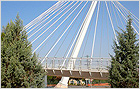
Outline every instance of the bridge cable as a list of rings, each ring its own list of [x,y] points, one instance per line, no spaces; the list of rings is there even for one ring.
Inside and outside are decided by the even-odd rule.
[[[84,20],[76,36],[72,44],[70,49],[69,50],[69,51],[66,56],[67,59],[68,55],[71,55],[72,55],[72,51],[71,54],[70,53],[70,52],[76,41],[77,41],[81,31],[84,23],[85,23],[85,20]],[[66,65],[68,66],[68,63],[72,60],[68,59],[68,61]],[[63,64],[63,66],[65,62],[64,60]],[[89,6],[88,8],[90,8]],[[91,6],[91,3],[90,4]],[[80,24],[79,23],[79,25],[80,25]],[[65,60],[66,60],[66,59],[65,58]]]
[[[50,23],[53,19],[66,9],[70,6],[73,2],[66,7],[66,8],[61,11],[58,12],[60,13],[58,13],[50,20],[39,29],[27,38],[29,39],[30,38],[41,29],[46,25]],[[66,4],[64,6],[68,4],[66,2]],[[63,6],[60,8],[59,8],[60,10]],[[58,18],[58,20],[60,19],[62,18]]]
[[[64,54],[63,58],[66,56],[66,58],[67,58],[71,49],[70,46],[70,44],[72,44],[76,42],[75,41],[72,43],[73,39],[74,41],[74,36],[76,39],[77,37],[75,37],[76,33],[77,31],[78,33],[77,34],[79,34],[80,29],[79,28],[79,32],[78,29],[80,26],[80,24],[79,24],[77,29],[74,34],[70,42],[68,47],[67,48]],[[90,5],[89,3],[88,7],[87,7],[85,12],[83,16],[82,15],[82,19],[79,19],[82,21],[80,21],[81,23],[84,18],[84,16],[85,16],[87,11],[88,11]],[[66,60],[65,58],[63,65],[64,64]],[[70,48],[69,53],[68,50],[68,48]],[[66,54],[67,53],[68,51],[67,57]],[[71,47],[73,47],[72,45]],[[68,63],[68,62],[67,61],[67,63]],[[66,65],[67,65],[67,64],[66,63]],[[63,66],[62,65],[62,67],[63,67]]]
[[[127,20],[126,18],[128,17],[124,15],[124,11],[123,13],[119,7],[117,7],[117,6],[114,2],[114,7],[115,5],[123,17],[126,17],[122,19],[125,21],[126,24]]]
[[[119,8],[112,2],[114,5],[116,7],[123,17],[123,19],[125,20],[125,24],[127,20],[126,18]],[[132,26],[137,34],[139,35],[138,31],[137,31],[133,25]]]
[[[77,2],[69,9],[58,19],[52,24],[51,25],[51,26],[50,26],[44,31],[35,39],[31,42],[31,44],[35,42],[33,41],[37,41],[35,40],[37,39],[43,34],[52,26],[63,16],[64,15],[74,6],[79,2]],[[59,26],[71,15],[69,14],[59,25],[50,35],[46,38],[43,42],[47,39],[48,39],[49,36],[55,31],[56,31]],[[42,45],[41,43],[40,45]]]
[[[125,17],[127,17],[129,14],[128,15],[129,11],[128,13],[118,4],[118,6],[122,11],[123,12]],[[139,28],[137,24],[136,24],[134,20],[131,21],[135,23],[133,24],[135,24],[137,28]],[[131,17],[132,17],[132,16],[131,15]]]
[[[110,48],[109,43],[109,30],[108,26],[109,28],[108,24],[109,26],[108,21],[109,17],[108,19],[108,14],[106,12],[106,14],[107,18],[106,16],[107,20],[106,18],[107,22],[107,26],[106,24],[107,28],[107,34],[108,46],[108,55],[109,53],[109,46]],[[107,64],[108,66],[108,61]]]
[[[87,3],[87,1],[84,6],[79,12],[70,24],[65,31],[60,37],[57,41],[53,46],[49,52],[48,52],[46,56],[50,55],[49,54],[50,51],[51,53],[51,51],[59,41],[62,37],[64,34],[69,28],[77,18]]]
[[[47,11],[47,13],[50,12],[50,8],[51,9],[55,6],[61,2],[62,1],[59,1],[56,3],[51,7],[44,12],[33,20],[28,23],[28,24],[24,26],[24,29],[28,28],[31,24],[33,24],[34,21],[42,17],[42,15],[46,14]]]
[[[119,11],[123,18],[123,19],[125,22],[126,24],[126,20],[127,21],[125,17],[121,11],[117,6],[118,5],[114,5],[116,4],[112,2],[117,10]]]
[[[61,35],[63,35],[63,33],[62,33],[64,30],[66,31],[68,28],[66,28],[72,18],[74,17],[74,15],[77,14],[75,13],[72,16],[69,20],[66,26],[66,24],[62,32],[61,32],[61,34],[58,36],[57,40],[54,43],[53,45],[55,45],[58,42],[59,39],[61,39]],[[72,27],[72,28],[75,22],[73,23],[72,26],[70,27],[70,29],[66,35],[66,36],[55,54],[54,57],[56,56],[57,53],[57,54],[60,48],[64,42],[70,32]],[[78,9],[76,9],[76,13]],[[65,28],[67,29],[65,30]],[[53,46],[51,47],[52,48]],[[76,19],[78,19],[76,18]],[[69,26],[70,26],[70,25]],[[51,64],[51,63],[50,64]]]
[[[139,20],[135,15],[126,8],[120,3],[117,1],[116,1],[119,5],[123,7],[126,11],[132,15],[137,22],[139,23]],[[138,21],[137,21],[137,20],[138,20]]]
[[[73,2],[70,4],[61,11],[58,12],[60,13],[58,13],[50,20],[46,23],[40,28],[30,36],[29,35],[28,40],[30,38],[36,33],[40,30],[46,25],[48,24],[56,17],[62,12],[66,9],[71,5],[73,4]],[[64,7],[62,5],[62,7],[58,9],[58,10]],[[67,2],[64,6],[68,4]],[[51,17],[53,15],[52,13]],[[50,16],[47,18],[48,19]]]
[[[127,21],[126,17],[125,17],[115,4],[114,3],[115,2],[110,1],[113,3],[115,7],[116,8],[119,10],[117,11],[119,11],[126,21],[125,22]],[[136,29],[135,29],[133,25],[132,26],[138,35],[139,35],[139,34]]]
[[[98,3],[98,9],[97,14],[95,27],[94,34],[93,42],[92,47],[91,58],[93,57],[93,53],[95,41],[96,32],[98,19],[100,6],[100,0]]]
[[[103,3],[103,8],[102,21],[101,30],[101,34],[100,47],[100,54],[99,54],[101,58],[101,54],[102,41],[102,37],[103,27],[103,23],[104,11],[104,5]],[[101,59],[101,69],[102,67],[102,62],[103,60]],[[100,67],[99,66],[99,68],[100,68]]]
[[[122,12],[124,14],[124,17],[127,17],[127,16],[125,16],[125,13],[123,11]],[[124,21],[125,21],[126,24],[126,20],[123,18]],[[120,13],[122,9],[120,9]],[[115,4],[115,1],[114,4]],[[119,9],[119,6],[118,9]],[[125,27],[124,30],[125,30]],[[114,6],[115,6],[115,5]],[[117,6],[117,5],[116,5]],[[124,25],[124,24],[123,25]],[[124,27],[124,26],[123,26]]]
[[[60,46],[54,56],[55,57],[59,51],[66,39],[74,25],[76,21],[74,21],[74,22],[70,28],[70,29],[67,34]],[[76,13],[71,17],[73,18]],[[69,21],[70,23],[71,18]],[[76,12],[78,10],[77,8]],[[76,17],[76,19],[77,19],[77,18]]]
[[[59,39],[62,33],[67,26],[72,18],[73,18],[76,13],[75,12],[69,20],[67,24],[67,25],[66,24],[63,30],[60,35],[59,35],[57,39]],[[68,33],[69,33],[71,29],[70,29],[65,38],[63,39],[65,40],[68,35]],[[55,57],[58,51],[59,51],[58,49],[57,51],[54,57]],[[62,46],[62,44],[65,42],[63,41],[61,45],[60,46]],[[56,40],[54,43],[56,43],[58,41]],[[59,49],[60,49],[60,47],[58,48]],[[76,9],[76,11],[77,11],[77,10]],[[72,25],[73,27],[73,24]]]
[[[50,26],[44,31],[36,38],[30,43],[32,44],[33,43],[43,34],[51,27],[64,15],[65,14],[74,6],[76,6],[74,5],[78,3],[76,3],[68,10],[58,19],[52,24],[50,25],[52,26]],[[56,29],[55,30],[48,36],[52,35],[52,34]],[[66,19],[66,18],[62,21],[64,22]],[[49,38],[47,37],[43,42],[47,39]],[[57,27],[58,28],[62,23]],[[67,17],[68,17],[68,16],[67,15]]]
[[[60,25],[73,13],[77,8],[78,7],[80,7],[78,6],[82,4],[81,3],[84,1],[80,2],[80,3],[71,13],[66,17],[64,21],[62,21]],[[63,33],[60,38],[57,42],[51,49],[50,51],[49,49],[49,51],[45,56],[44,58],[46,58],[48,56],[51,51],[52,50],[61,38],[63,35]],[[66,28],[65,33],[67,30]],[[45,60],[43,59],[43,61],[41,63]],[[72,20],[72,22],[73,22],[73,21]],[[70,23],[70,25],[71,25],[71,24]],[[69,29],[69,26],[68,27]],[[56,29],[57,29],[57,28],[56,27]],[[54,31],[55,31],[55,30],[54,29]]]
[[[86,42],[84,46],[84,51],[83,49],[82,58],[84,54],[84,53],[87,43],[89,36],[90,30],[91,32],[91,27],[93,24],[93,19],[95,15],[95,13],[93,13],[91,24],[88,32]],[[96,11],[96,6],[95,9]]]
[[[59,48],[54,56],[55,57],[61,47],[68,35],[70,31],[70,29],[63,41]],[[71,19],[70,19],[65,27],[66,29],[66,27],[69,23],[72,18],[71,16]],[[39,55],[39,53],[45,45],[44,45],[38,53]],[[50,40],[48,39],[45,43]],[[50,39],[52,37],[51,35]],[[72,25],[73,27],[73,24]],[[58,35],[58,37],[59,37],[59,36]],[[57,37],[57,39],[58,39],[58,38]]]
[[[115,11],[116,11],[121,23],[122,27],[125,29],[124,25],[125,27],[125,25],[123,23],[121,18],[116,8],[115,7]],[[113,8],[113,4],[111,2],[111,4]]]
[[[113,11],[115,18],[116,24],[117,22],[117,28],[119,26],[118,23],[116,15],[112,4],[110,5],[110,1],[109,3],[109,7],[111,12],[111,6],[112,6]]]
[[[54,34],[52,33],[58,29],[55,29],[43,42],[32,52],[35,52],[46,40],[50,37],[52,37],[50,36]],[[65,14],[70,10],[71,8],[68,10],[66,10],[68,11],[64,13],[57,21]],[[61,23],[58,27],[57,25],[57,28],[67,19],[66,17]],[[76,2],[72,7],[77,4]],[[68,17],[68,16],[67,15],[67,17]],[[56,22],[56,21],[55,20],[55,22]]]
[[[71,29],[70,27],[70,29],[69,32]],[[75,22],[74,21],[74,23],[75,23]],[[73,27],[73,24],[72,25]],[[66,38],[66,37],[65,36],[65,38]],[[61,44],[61,46],[62,46],[62,45]],[[62,61],[61,60],[61,62],[62,62]]]
[[[54,29],[56,30],[52,30],[54,31],[50,34],[49,35],[37,48],[32,52],[34,53],[45,41],[56,31],[59,27],[61,25],[62,25],[65,20],[73,13],[74,10],[75,12],[75,8],[63,21],[59,24],[59,26],[58,26]],[[76,8],[81,4],[82,3],[80,3]]]
[[[105,2],[106,6],[110,20],[111,24],[114,34],[117,45],[119,45],[118,42],[114,28],[110,14],[106,1]]]
[[[64,3],[59,4],[61,5],[57,5],[59,6],[54,9],[50,10],[49,14],[48,12],[45,16],[43,16],[38,20],[31,25],[30,26],[30,27],[26,29],[26,31],[31,28],[38,24],[38,23],[41,24],[39,22],[41,21],[51,13],[56,10],[64,4]]]
[[[106,12],[107,20],[107,31],[108,43],[108,55],[109,53],[109,33],[108,22],[108,16]]]
[[[89,28],[89,29],[86,40],[84,47],[84,49],[82,53],[82,58],[84,55],[85,51],[87,44],[87,43],[91,29],[92,24],[93,26],[93,20],[94,22],[93,18],[95,17],[95,13],[93,13],[93,14],[90,27]],[[90,59],[90,69],[92,64],[92,59]],[[95,6],[95,12],[97,10]]]
[[[81,25],[80,29],[78,30],[77,35],[76,35],[74,40],[73,41],[73,42],[67,54],[65,59],[64,60],[62,66],[64,66],[66,59],[68,56],[75,42],[76,41],[79,34],[83,25]],[[82,24],[85,22],[83,20],[83,23]],[[81,20],[82,20],[82,19],[81,18]],[[80,27],[80,24],[79,25]],[[62,67],[61,66],[61,68],[62,68]]]
[[[74,35],[75,36],[77,31],[78,31],[79,26],[80,28],[80,24],[79,24],[77,29],[75,33],[72,38],[70,43],[67,49],[65,52],[63,57],[66,56],[66,52],[67,52],[69,47],[70,47],[70,44],[71,44],[73,39],[74,39]],[[87,14],[85,12],[80,22],[82,22],[82,20],[83,20],[85,15]],[[85,10],[88,11],[88,8]],[[89,4],[89,6],[90,6],[90,5]]]
[[[33,26],[35,24],[36,24],[38,19],[39,19],[39,21],[43,19],[41,19],[43,17],[44,14],[50,14],[51,12],[54,11],[56,8],[53,9],[54,6],[61,6],[62,3],[60,3],[60,1],[59,1],[56,4],[51,7],[44,12],[45,12],[38,16],[38,17],[37,17],[25,26],[23,27],[26,29],[26,31],[30,28],[31,28],[30,26]],[[57,5],[57,4],[59,4]],[[64,2],[63,2],[64,3]],[[60,5],[59,5],[60,4]],[[28,29],[27,28],[28,28]]]
[[[51,16],[61,9],[69,3],[68,1],[67,3],[62,6],[59,8],[49,16],[44,20],[42,21],[34,27],[29,31],[26,33],[28,34],[34,29],[38,26],[40,25],[41,27],[40,23],[41,25],[43,23],[51,17]],[[40,29],[42,28],[50,22],[49,20],[49,22],[43,25]],[[52,18],[54,18],[59,15],[54,15],[56,16]],[[38,29],[37,33],[39,31]],[[36,33],[35,31],[34,35]],[[29,39],[31,36],[28,38]],[[60,14],[60,13],[59,12],[59,14]],[[47,15],[46,14],[46,16],[47,16]],[[51,18],[51,20],[52,20],[52,19]]]
[[[127,13],[118,3],[118,7],[120,7],[122,11],[123,12],[125,17],[126,17],[130,14],[127,14],[130,12]],[[135,22],[134,20],[131,21],[135,23],[133,24],[135,24],[138,29],[139,27]],[[131,15],[131,17],[132,17],[132,16]]]

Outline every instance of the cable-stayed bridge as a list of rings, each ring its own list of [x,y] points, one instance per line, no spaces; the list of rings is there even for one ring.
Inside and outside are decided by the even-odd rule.
[[[33,46],[33,53],[36,52],[40,57],[39,59],[43,66],[45,70],[47,75],[62,76],[63,76],[61,80],[57,86],[55,87],[67,86],[67,83],[69,79],[69,77],[79,77],[98,79],[107,79],[108,75],[108,71],[107,66],[110,66],[110,58],[109,53],[112,53],[111,46],[113,42],[113,38],[115,40],[118,45],[118,41],[116,35],[116,30],[119,31],[118,27],[122,28],[124,31],[128,19],[128,15],[131,15],[132,20],[133,18],[132,26],[138,37],[139,35],[139,31],[138,33],[139,25],[139,19],[130,11],[117,1],[58,1],[58,2],[44,12],[29,23],[24,27],[24,30],[27,31],[28,38],[27,39],[31,41],[31,43]]]

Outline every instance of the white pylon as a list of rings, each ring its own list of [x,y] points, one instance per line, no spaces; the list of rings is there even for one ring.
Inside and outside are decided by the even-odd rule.
[[[78,55],[82,44],[86,33],[91,20],[93,14],[98,1],[92,1],[91,5],[87,14],[82,25],[81,31],[77,39],[76,43],[72,52],[71,57],[76,58],[77,58]],[[55,87],[61,87],[66,88],[68,86],[67,82],[68,84],[69,77],[62,77],[61,80]],[[76,59],[70,59],[70,60],[68,64],[68,68],[66,69],[71,70],[73,70],[74,65],[73,67],[74,63],[75,64]]]

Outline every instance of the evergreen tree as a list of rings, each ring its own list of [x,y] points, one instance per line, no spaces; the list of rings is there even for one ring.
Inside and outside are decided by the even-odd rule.
[[[10,23],[8,23],[6,27],[3,27],[3,31],[1,34],[1,87],[4,88],[17,88],[24,87],[22,88],[35,87],[45,87],[43,86],[44,82],[44,75],[45,77],[44,71],[42,68],[41,64],[38,62],[36,54],[32,54],[31,49],[32,45],[28,42],[26,33],[27,32],[23,31],[23,23],[21,19],[20,20],[19,15],[17,15],[15,22],[10,21]]]
[[[138,88],[139,86],[139,70],[138,72],[139,68],[139,45],[137,41],[139,41],[136,38],[136,34],[135,34],[133,29],[132,26],[132,20],[129,15],[128,18],[128,20],[126,28],[126,31],[125,31],[121,29],[122,33],[118,32],[117,31],[118,35],[117,37],[119,45],[118,43],[118,46],[114,40],[114,43],[113,48],[115,55],[116,56],[112,56],[111,54],[111,67],[109,69],[109,81],[111,85],[112,88]]]

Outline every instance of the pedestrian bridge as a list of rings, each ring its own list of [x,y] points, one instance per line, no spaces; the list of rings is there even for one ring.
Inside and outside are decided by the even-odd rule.
[[[107,67],[110,66],[110,58],[55,58],[51,57],[53,58],[46,58],[46,64],[44,64],[44,68],[46,72],[46,75],[55,76],[63,76],[68,77],[83,78],[90,78],[94,79],[107,80],[108,78],[109,73]],[[67,66],[69,61],[66,61],[64,65],[62,65],[65,59],[69,60],[70,59],[76,59],[75,65],[74,65],[73,69],[67,69]],[[74,64],[73,62],[72,64]]]
[[[45,58],[41,58],[41,64],[45,66],[43,67],[46,71],[47,75],[59,76],[63,76],[61,80],[57,85],[56,87],[61,87],[66,88],[68,84],[67,83],[69,79],[69,77],[86,78],[99,79],[107,79],[108,75],[109,75],[107,66],[110,66],[110,58],[105,58],[104,56],[108,56],[109,57],[109,54],[113,54],[113,50],[109,50],[112,44],[109,44],[115,41],[118,46],[118,42],[119,43],[117,38],[116,31],[118,27],[124,30],[128,19],[128,15],[132,15],[131,16],[133,20],[132,26],[136,33],[137,34],[139,35],[139,28],[138,23],[139,25],[139,19],[120,3],[117,1],[108,1],[110,2],[102,1],[58,1],[52,6],[25,26],[24,25],[24,30],[27,31],[27,32],[28,37],[26,38],[32,42],[28,45],[33,44],[33,49],[32,53],[36,53],[41,55],[40,56]],[[89,55],[90,57],[83,58],[85,55]],[[120,29],[118,29],[118,32],[120,32]],[[100,58],[94,58],[98,56]],[[62,57],[63,58],[58,58],[58,57]],[[77,58],[80,56],[81,58]]]

